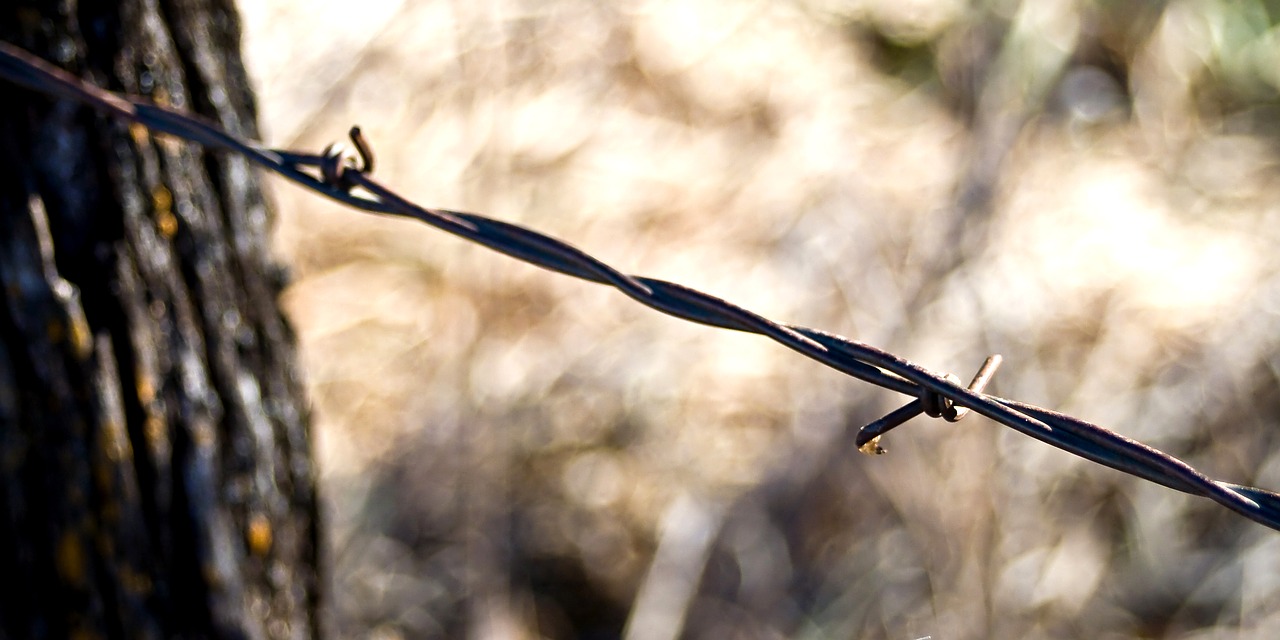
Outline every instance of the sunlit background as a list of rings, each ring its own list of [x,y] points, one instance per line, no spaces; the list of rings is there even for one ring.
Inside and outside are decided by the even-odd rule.
[[[625,271],[693,285],[775,319],[848,335],[966,380],[990,352],[1006,356],[995,393],[1074,414],[1175,454],[1220,479],[1280,490],[1280,34],[1277,2],[940,1],[513,1],[308,0],[242,3],[246,51],[269,144],[316,151],[359,123],[378,154],[378,178],[420,204],[479,212],[561,237]],[[854,431],[906,399],[837,374],[764,339],[684,323],[649,310],[608,289],[543,271],[411,222],[365,216],[276,181],[277,248],[296,278],[283,299],[303,346],[326,508],[331,630],[337,638],[769,638],[1280,637],[1280,536],[1213,505],[1081,460],[976,417],[954,425],[919,418],[886,438],[887,456],[864,457],[851,446]]]

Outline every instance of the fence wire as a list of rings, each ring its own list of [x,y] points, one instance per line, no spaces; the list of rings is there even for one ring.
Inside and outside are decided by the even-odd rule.
[[[971,410],[1036,439],[1089,460],[1185,493],[1206,497],[1271,529],[1280,530],[1280,494],[1267,490],[1215,480],[1173,456],[1086,421],[1041,407],[985,394],[982,390],[1000,364],[999,356],[990,357],[967,387],[952,375],[940,375],[896,355],[855,340],[808,327],[780,323],[703,292],[668,281],[625,274],[574,246],[524,227],[475,214],[418,206],[371,178],[374,156],[357,127],[350,132],[354,153],[332,144],[319,155],[272,149],[232,134],[203,118],[95,87],[19,48],[0,41],[0,75],[11,82],[52,97],[80,102],[121,119],[210,148],[239,153],[258,165],[329,198],[364,211],[414,219],[534,265],[615,288],[640,303],[667,314],[693,322],[763,335],[849,376],[916,398],[861,430],[855,442],[863,452],[880,453],[879,440],[889,430],[922,413],[956,422]]]

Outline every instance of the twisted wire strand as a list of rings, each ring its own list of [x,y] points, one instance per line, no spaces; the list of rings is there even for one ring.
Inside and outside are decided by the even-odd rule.
[[[47,96],[80,102],[116,117],[211,148],[238,153],[254,163],[333,200],[366,212],[411,218],[531,264],[588,281],[611,286],[640,303],[667,314],[696,323],[766,336],[801,354],[861,380],[917,399],[890,415],[897,424],[920,413],[927,406],[953,408],[947,419],[958,419],[966,409],[1077,456],[1185,493],[1206,497],[1239,514],[1275,530],[1280,530],[1280,494],[1268,490],[1215,480],[1173,456],[1086,421],[1040,407],[987,394],[961,385],[953,376],[940,375],[896,355],[852,339],[811,328],[776,322],[709,294],[673,282],[625,274],[574,246],[524,227],[475,214],[419,206],[370,178],[373,156],[357,127],[350,136],[363,162],[358,167],[352,158],[330,149],[319,155],[271,149],[226,131],[203,118],[95,87],[15,46],[0,41],[0,77]],[[863,430],[858,445],[874,444],[880,434]],[[370,196],[351,193],[357,186]]]

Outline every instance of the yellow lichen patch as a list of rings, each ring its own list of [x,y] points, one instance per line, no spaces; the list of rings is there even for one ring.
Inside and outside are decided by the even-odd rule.
[[[101,446],[107,461],[116,466],[132,459],[132,451],[124,426],[118,419],[107,419],[103,424],[101,431]]]
[[[56,344],[66,342],[71,348],[72,352],[78,359],[83,360],[89,356],[92,350],[92,342],[90,332],[82,314],[70,313],[66,323],[59,319],[50,319],[46,325],[46,335],[51,343]]]
[[[91,355],[93,348],[93,342],[92,335],[82,309],[78,305],[68,310],[70,333],[69,331],[70,344],[74,353],[80,361],[84,361]]]
[[[137,123],[132,123],[129,127],[129,131],[132,139],[136,145],[140,146],[147,142],[149,135],[148,129],[144,125]]]
[[[139,372],[136,377],[136,390],[139,401],[144,404],[149,404],[154,400],[156,391],[153,378],[145,373]]]
[[[85,582],[85,565],[86,561],[82,542],[78,536],[71,532],[67,532],[62,536],[57,545],[55,561],[60,577],[67,583],[77,586],[83,586]]]
[[[176,233],[178,229],[178,221],[172,210],[172,194],[166,187],[158,185],[152,189],[152,202],[157,228],[160,234],[167,239],[171,239]]]
[[[184,141],[182,138],[161,132],[157,132],[153,135],[156,141],[162,149],[170,153],[177,153],[181,148]]]
[[[177,232],[178,224],[176,217],[169,211],[167,210],[158,214],[157,219],[157,226],[162,236],[170,240]]]
[[[255,513],[250,516],[246,531],[246,539],[250,552],[257,556],[264,556],[270,551],[273,540],[272,526],[266,516],[260,513]]]
[[[144,423],[144,433],[149,449],[153,452],[163,451],[168,449],[166,426],[164,421],[158,414],[150,413],[147,417]]]

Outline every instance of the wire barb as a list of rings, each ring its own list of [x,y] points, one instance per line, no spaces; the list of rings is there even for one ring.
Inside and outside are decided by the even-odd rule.
[[[993,354],[986,359],[967,387],[971,391],[975,393],[982,393],[990,382],[1004,360],[1000,354]],[[952,402],[948,402],[947,406],[942,413],[942,417],[949,422],[957,422],[965,417],[970,411],[968,407],[959,406]]]
[[[1178,490],[1207,498],[1262,525],[1280,531],[1280,493],[1214,480],[1177,458],[1086,421],[1035,406],[986,394],[984,390],[1000,362],[1000,356],[991,356],[966,388],[953,376],[940,376],[886,351],[847,338],[806,327],[778,323],[709,294],[663,280],[627,275],[574,246],[530,229],[474,214],[418,206],[370,178],[374,157],[357,126],[349,132],[360,164],[344,151],[330,146],[322,155],[270,149],[225,130],[203,118],[95,87],[15,46],[0,41],[0,76],[15,84],[60,99],[78,101],[113,116],[214,149],[236,153],[262,167],[315,192],[359,210],[414,219],[521,260],[557,272],[615,288],[640,303],[679,318],[716,327],[759,334],[838,371],[880,387],[916,397],[911,402],[861,429],[856,440],[860,450],[883,453],[876,442],[884,433],[922,413],[956,422],[971,410],[1047,444],[1117,470]],[[352,194],[356,185],[369,195]],[[309,173],[307,168],[319,168],[319,177]]]
[[[350,172],[363,176],[370,174],[374,166],[374,157],[372,151],[358,126],[353,126],[348,133],[361,164],[356,164],[354,155],[341,143],[332,143],[323,150],[319,163],[321,179],[327,185],[348,192],[359,182]]]
[[[883,454],[887,451],[879,445],[880,438],[886,433],[923,413],[934,418],[942,418],[953,423],[963,419],[971,409],[931,389],[922,387],[918,398],[861,428],[854,443],[861,452],[877,455]],[[997,353],[987,358],[968,386],[968,390],[980,395],[989,383],[1002,362],[1002,356]],[[953,384],[959,384],[959,378],[952,374],[948,374],[943,378]]]

